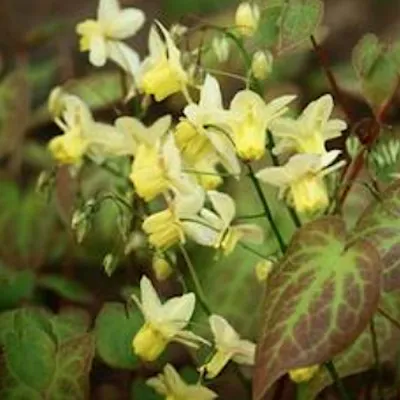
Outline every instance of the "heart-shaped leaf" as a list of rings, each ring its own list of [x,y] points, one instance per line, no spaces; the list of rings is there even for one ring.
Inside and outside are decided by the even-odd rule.
[[[271,273],[267,282],[260,338],[258,343],[254,376],[254,399],[260,400],[277,379],[291,369],[309,366],[326,362],[350,345],[364,329],[375,310],[378,302],[380,286],[381,264],[379,254],[371,244],[364,240],[347,242],[344,222],[338,217],[325,217],[305,225],[296,232],[282,261]]]
[[[336,370],[341,378],[368,370],[373,368],[376,360],[373,351],[373,344],[369,325],[351,346],[333,360]],[[374,326],[378,347],[379,358],[381,363],[395,363],[398,356],[398,343],[400,339],[400,329],[381,314],[377,312],[374,317]],[[314,399],[321,390],[332,383],[331,377],[322,367],[319,371],[307,385],[307,390],[305,395],[308,400]],[[393,318],[398,321],[400,320],[400,292],[392,292],[383,295],[380,301],[380,307]]]
[[[358,76],[365,94],[372,106],[379,109],[382,106],[391,98],[399,82],[400,65],[399,60],[399,45],[389,46],[380,42],[378,38],[372,34],[367,34],[360,40],[354,49],[352,54],[353,66]]]
[[[323,7],[323,3],[319,0],[290,0],[283,10],[280,21],[280,37],[279,50],[285,50],[294,47],[309,39],[309,38],[316,30],[322,20],[324,8]]]
[[[142,318],[138,312],[128,312],[122,303],[106,303],[97,317],[95,325],[96,345],[96,349],[98,354],[104,362],[113,367],[118,368],[132,369],[138,366],[139,360],[137,356],[133,353],[132,344],[132,339],[140,328],[143,322]]]
[[[46,400],[51,399],[57,400],[66,399],[85,399],[88,393],[89,383],[88,376],[94,353],[94,339],[91,333],[83,333],[72,335],[57,336],[61,329],[54,329],[62,320],[54,318],[50,313],[40,309],[20,309],[0,314],[0,336],[2,351],[2,362],[0,368],[0,397],[6,399],[25,398]],[[66,324],[66,319],[61,323]]]
[[[365,239],[374,244],[380,254],[383,264],[383,291],[389,291],[400,289],[400,181],[396,181],[386,189],[384,193],[380,195],[380,200],[374,202],[364,211],[355,227],[353,235],[353,239]]]

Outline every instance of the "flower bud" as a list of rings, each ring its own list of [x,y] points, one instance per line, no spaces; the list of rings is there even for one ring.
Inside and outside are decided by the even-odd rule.
[[[265,80],[269,76],[272,71],[273,61],[273,57],[270,51],[257,51],[254,55],[252,61],[252,66],[251,64],[252,72],[254,77],[260,80]]]
[[[172,273],[173,273],[173,269],[170,263],[163,256],[159,254],[155,254],[152,261],[152,268],[155,274],[155,276],[158,281],[163,281],[169,278]]]
[[[260,12],[259,8],[256,4],[252,4],[248,2],[243,2],[238,6],[235,17],[235,24],[239,32],[244,36],[253,36],[257,29],[260,17]]]
[[[269,260],[263,260],[259,262],[258,262],[255,267],[255,273],[257,278],[259,282],[264,282],[268,277],[272,269],[273,265],[273,261]]]
[[[118,258],[114,255],[112,253],[108,253],[104,258],[102,263],[105,271],[108,277],[110,277],[116,269],[118,265]]]
[[[215,54],[219,62],[222,63],[226,62],[228,60],[230,51],[230,44],[226,36],[217,36],[213,38],[212,43],[212,47]]]

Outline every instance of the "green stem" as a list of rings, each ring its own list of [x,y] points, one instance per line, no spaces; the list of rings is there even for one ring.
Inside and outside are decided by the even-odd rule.
[[[338,393],[341,399],[344,400],[353,400],[352,396],[347,392],[345,387],[344,386],[342,381],[340,378],[332,361],[330,361],[324,364],[335,385]]]
[[[271,257],[272,257],[274,256],[272,255],[270,257],[266,256],[260,252],[247,245],[246,243],[242,242],[239,241],[238,244],[239,246],[248,251],[261,258],[266,260],[271,261]]]
[[[286,249],[286,246],[281,234],[274,220],[270,209],[261,187],[259,182],[255,176],[254,172],[250,164],[246,163],[249,173],[250,179],[251,179],[257,193],[264,209],[266,218],[267,218],[273,231],[279,245],[280,250],[284,253]]]
[[[184,246],[180,245],[180,250],[184,258],[186,263],[193,282],[194,287],[193,289],[196,296],[205,313],[209,316],[212,315],[212,311],[207,301],[203,290],[200,282],[198,278],[194,267],[186,250]],[[243,374],[236,364],[233,364],[234,369],[236,374],[241,382],[248,393],[250,399],[252,391],[251,384],[248,380]]]
[[[382,384],[382,374],[380,360],[378,344],[375,327],[375,324],[373,318],[371,318],[370,324],[369,324],[372,342],[372,348],[374,356],[375,362],[375,368],[377,381],[378,395],[380,400],[384,400],[384,396]]]
[[[212,314],[211,308],[208,303],[200,282],[197,275],[194,267],[186,250],[184,246],[180,245],[180,250],[187,265],[189,273],[191,277],[193,284],[193,290],[196,295],[198,299],[200,304],[204,311],[208,316]]]

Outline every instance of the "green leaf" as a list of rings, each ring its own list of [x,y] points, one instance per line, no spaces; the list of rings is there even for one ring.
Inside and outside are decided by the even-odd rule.
[[[344,222],[338,217],[325,217],[305,225],[296,232],[283,259],[272,271],[267,281],[260,335],[257,351],[254,378],[254,395],[256,400],[262,399],[273,383],[289,370],[326,362],[350,345],[363,330],[376,309],[379,297],[381,266],[379,255],[373,246],[365,240],[347,242]]]
[[[93,297],[91,293],[78,282],[70,280],[58,275],[46,275],[38,278],[38,285],[45,288],[49,289],[55,292],[62,297],[69,300],[80,303],[89,303],[93,301]]]
[[[260,46],[273,47],[278,41],[280,32],[279,23],[280,18],[282,13],[283,7],[282,0],[268,6],[262,10],[259,25],[254,37],[256,43]]]
[[[54,334],[56,338],[58,343],[62,342],[66,340],[74,338],[88,332],[91,320],[90,316],[88,312],[84,310],[75,308],[63,308],[59,313],[51,318],[52,328]]]
[[[370,241],[377,249],[381,257],[383,264],[383,290],[388,292],[400,289],[400,181],[398,180],[386,189],[380,196],[380,200],[372,203],[365,210],[361,216],[354,229],[353,236],[354,239],[362,239]]]
[[[94,337],[89,333],[70,336],[66,335],[57,337],[57,332],[61,329],[54,327],[60,324],[61,319],[57,319],[43,309],[21,309],[0,314],[0,334],[3,362],[0,366],[0,398],[5,399],[50,399],[54,400],[69,399],[86,399],[88,392],[88,376],[94,353]]]
[[[364,331],[351,346],[333,360],[336,370],[341,378],[369,370],[375,366],[375,357],[373,351],[373,347],[370,327],[368,326]],[[399,350],[400,330],[392,323],[378,312],[374,317],[374,324],[377,340],[380,363],[388,363],[394,365],[398,356]],[[333,382],[323,367],[319,371],[307,385],[307,400],[314,399],[321,390]],[[387,313],[396,320],[400,322],[400,292],[393,292],[384,294],[380,302],[380,307]]]
[[[367,75],[370,73],[375,64],[384,52],[384,48],[375,34],[367,34],[360,40],[354,50],[353,55],[353,65],[357,72],[362,76]]]
[[[358,43],[355,47],[352,54],[353,66],[359,78],[364,93],[373,108],[378,109],[384,105],[392,96],[397,86],[399,77],[400,68],[399,43],[395,44],[391,48],[385,44],[380,42],[378,38],[372,34],[366,34]]]
[[[139,361],[138,357],[133,353],[132,346],[132,342],[133,338],[143,324],[142,318],[138,312],[128,314],[124,304],[118,303],[106,303],[103,307],[96,319],[95,325],[96,345],[97,352],[101,359],[107,364],[113,367],[118,368],[133,369],[138,366]]]
[[[318,0],[291,0],[288,3],[282,13],[280,24],[280,41],[279,50],[286,50],[297,46],[310,37],[317,29],[322,19],[324,10],[322,1]]]
[[[87,398],[89,394],[89,382],[88,378],[95,349],[93,334],[85,334],[63,342],[58,348],[57,357],[57,367],[53,379],[52,384],[48,390],[47,398],[57,400],[81,399],[83,400]]]
[[[35,284],[35,276],[33,272],[29,270],[19,271],[15,271],[4,267],[0,265],[0,311],[7,310],[16,307],[21,301],[30,299],[33,295]]]

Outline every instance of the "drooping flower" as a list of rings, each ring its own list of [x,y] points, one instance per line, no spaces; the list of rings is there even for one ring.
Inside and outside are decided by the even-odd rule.
[[[131,138],[113,127],[109,125],[97,122],[93,118],[89,108],[79,97],[66,93],[60,88],[55,88],[51,93],[49,99],[49,110],[54,116],[55,122],[64,133],[52,139],[49,143],[49,149],[56,161],[62,164],[79,164],[85,154],[100,164],[106,157],[115,156],[119,156],[129,154],[128,150],[132,143]]]
[[[298,383],[306,382],[312,379],[313,377],[318,371],[320,367],[319,365],[314,365],[314,366],[299,368],[291,370],[289,372],[290,379],[295,382]]]
[[[184,195],[178,194],[166,209],[153,214],[147,217],[142,224],[142,228],[148,236],[148,240],[152,246],[161,251],[165,251],[172,246],[179,243],[185,243],[185,228],[183,220],[193,218],[203,205],[204,199],[204,192],[194,190]]]
[[[132,340],[133,352],[146,361],[153,361],[159,357],[166,347],[172,340],[192,347],[197,348],[200,343],[207,343],[205,340],[191,332],[183,329],[187,326],[194,311],[195,305],[195,294],[189,293],[169,299],[163,304],[159,298],[152,284],[148,278],[143,276],[140,282],[140,287],[141,301],[134,296],[131,296],[143,314],[145,320],[144,324]]]
[[[181,156],[175,144],[173,134],[168,134],[165,139],[161,139],[151,146],[147,144],[142,143],[138,146],[132,166],[130,177],[134,185],[137,192],[144,200],[149,201],[153,199],[158,195],[165,192],[169,189],[176,193],[187,194],[196,192],[200,190],[196,182],[187,175],[183,173],[182,168]]]
[[[193,124],[186,119],[182,119],[175,128],[174,133],[175,141],[184,161],[187,171],[195,177],[200,185],[207,190],[211,190],[220,185],[223,181],[216,168],[216,166],[220,163],[220,159],[215,149],[206,135],[202,134],[195,128]]]
[[[260,11],[258,5],[253,3],[247,2],[243,2],[239,4],[239,5],[236,11],[235,18],[235,24],[238,31],[244,36],[253,36],[256,31],[257,30],[260,18]]]
[[[163,35],[165,43],[161,38],[157,31],[156,27],[152,26],[149,36],[149,56],[144,60],[142,64],[138,83],[141,90],[148,95],[153,95],[156,101],[161,101],[175,93],[182,92],[186,92],[189,78],[181,63],[181,55],[179,50],[176,46],[167,30],[158,22],[157,24]]]
[[[205,371],[205,376],[210,379],[215,378],[222,370],[230,360],[238,364],[253,365],[255,361],[255,344],[247,340],[241,339],[239,335],[225,319],[218,315],[210,315],[209,320],[210,326],[214,337],[216,352],[208,363],[201,368],[201,369]]]
[[[105,65],[107,59],[111,59],[118,64],[127,72],[135,76],[140,65],[138,54],[120,40],[122,40],[132,36],[141,28],[145,20],[145,15],[141,10],[134,8],[129,8],[121,10],[117,0],[100,0],[97,12],[97,20],[90,19],[78,24],[76,29],[78,34],[81,35],[80,45],[81,51],[89,51],[89,61],[95,66],[100,67]]]
[[[217,394],[211,390],[200,384],[189,384],[184,381],[172,365],[168,364],[164,367],[164,371],[156,377],[147,380],[147,385],[151,386],[159,394],[164,395],[166,400],[212,400],[216,398]]]
[[[215,191],[208,191],[207,193],[213,207],[214,211],[204,208],[200,212],[198,217],[183,222],[185,232],[196,242],[202,245],[221,249],[226,254],[231,253],[239,241],[250,241],[256,243],[261,243],[263,239],[263,232],[259,226],[252,224],[238,224],[232,225],[236,210],[234,201],[229,195]]]
[[[287,95],[279,97],[267,104],[258,94],[250,90],[242,90],[236,94],[231,103],[230,108],[232,136],[238,155],[245,160],[258,160],[264,155],[266,144],[266,132],[272,122],[277,118],[283,115],[288,109],[287,105],[295,98],[295,96]]]
[[[210,143],[215,152],[216,152],[221,163],[227,171],[235,175],[240,174],[240,165],[236,156],[234,146],[230,137],[229,113],[223,109],[221,91],[217,80],[210,75],[207,75],[200,93],[200,99],[198,104],[192,103],[185,107],[184,114],[191,125],[193,133],[186,146],[198,147],[200,143]],[[191,160],[194,162],[198,160]]]
[[[257,178],[266,183],[279,187],[280,191],[280,197],[284,196],[289,202],[299,213],[310,214],[323,210],[329,205],[329,201],[327,189],[324,180],[324,176],[342,166],[343,162],[339,162],[329,167],[338,156],[341,151],[333,150],[322,155],[312,154],[298,154],[291,157],[286,165],[278,167],[268,167],[260,171],[256,174]]]
[[[285,118],[280,118],[272,122],[271,127],[272,134],[280,139],[274,150],[274,154],[280,154],[286,152],[309,153],[322,154],[326,152],[325,141],[341,136],[343,130],[347,128],[346,122],[339,119],[329,119],[333,109],[333,100],[331,95],[327,94],[312,102],[308,105],[297,119]]]

